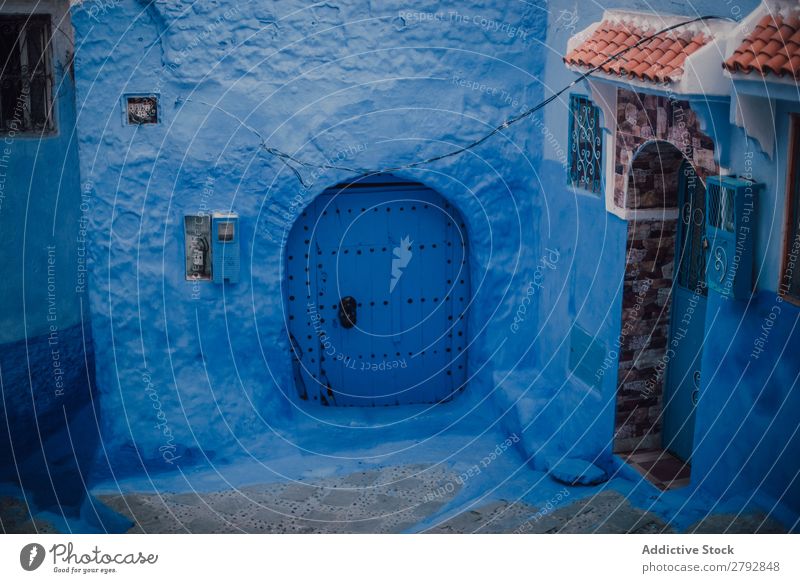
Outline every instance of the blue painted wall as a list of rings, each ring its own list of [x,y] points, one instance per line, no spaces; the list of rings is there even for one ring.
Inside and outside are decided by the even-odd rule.
[[[750,302],[726,300],[710,293],[706,319],[709,335],[703,355],[703,383],[695,430],[694,486],[706,489],[718,496],[734,497],[759,504],[790,525],[800,516],[800,481],[798,477],[800,450],[798,415],[800,408],[800,389],[798,383],[800,364],[796,355],[800,345],[800,310],[771,292],[761,292]]]
[[[105,443],[115,473],[170,470],[202,460],[225,461],[255,450],[266,431],[289,436],[300,417],[283,325],[281,252],[286,234],[299,211],[328,186],[353,176],[348,171],[303,172],[309,187],[301,187],[288,169],[258,147],[261,139],[306,160],[375,169],[415,160],[461,145],[575,78],[560,62],[569,37],[602,17],[602,7],[557,0],[546,6],[524,2],[495,6],[480,2],[454,3],[413,11],[400,1],[365,5],[350,0],[309,8],[299,3],[122,1],[111,6],[85,3],[72,9],[76,29],[80,152],[85,191],[92,197],[92,308],[94,337],[106,356],[97,363]],[[467,221],[471,252],[471,278],[478,295],[468,326],[476,333],[469,360],[474,377],[464,399],[487,402],[509,427],[519,432],[535,465],[545,467],[552,455],[582,457],[611,468],[616,374],[607,374],[592,388],[568,376],[569,333],[576,324],[610,347],[619,335],[626,223],[606,212],[602,198],[566,188],[567,94],[540,115],[466,154],[398,175],[425,183],[456,204]],[[775,453],[778,440],[797,450],[787,412],[767,429],[770,404],[794,401],[789,351],[762,355],[734,400],[725,401],[726,416],[742,421],[740,434],[728,435],[733,424],[713,422],[715,406],[743,364],[740,350],[717,354],[717,348],[738,329],[737,343],[753,337],[774,297],[778,248],[764,238],[775,232],[763,214],[758,249],[769,266],[751,308],[710,302],[707,321],[714,347],[704,353],[705,364],[726,362],[719,376],[704,375],[696,454],[693,485],[716,496],[756,498],[767,508],[784,489],[788,515],[798,511],[790,461],[766,469],[768,454],[745,462],[770,480],[758,484],[741,472],[741,452],[766,435],[758,447]],[[229,209],[242,215],[243,267],[241,283],[225,287],[184,281],[182,216]],[[123,125],[122,97],[129,93],[158,93],[161,106],[161,125],[141,128]],[[767,182],[766,207],[774,218],[782,203],[782,163],[755,151],[758,179]],[[666,12],[742,17],[758,3],[753,1],[735,7],[706,1],[659,6]],[[746,172],[748,141],[740,130],[731,131],[731,172]],[[795,310],[787,306],[773,337],[776,344],[795,343]],[[646,2],[618,2],[604,8],[650,9]],[[778,381],[760,382],[773,365],[781,371]],[[753,401],[761,402],[760,413],[747,414]],[[755,393],[769,386],[767,402]]]
[[[0,136],[0,228],[4,246],[0,268],[0,394],[0,418],[5,429],[0,434],[0,482],[21,482],[42,506],[77,507],[82,497],[80,473],[89,471],[97,440],[94,421],[87,414],[90,408],[94,367],[89,315],[85,241],[90,207],[81,194],[75,123],[75,86],[70,66],[72,48],[69,36],[56,34],[50,48],[54,69],[54,112],[56,132],[43,136],[13,132]],[[36,9],[53,14],[53,27],[70,30],[66,3],[46,2]],[[77,418],[83,419],[68,436],[68,425]],[[3,10],[13,12],[11,4]]]
[[[257,129],[268,142],[304,159],[377,169],[427,157],[470,141],[541,97],[545,13],[537,3],[490,4],[482,2],[436,4],[435,12],[411,11],[404,2],[337,2],[310,8],[299,2],[140,2],[124,0],[101,11],[89,3],[72,8],[76,32],[81,169],[93,199],[91,258],[93,262],[91,300],[95,341],[105,354],[97,366],[105,445],[115,471],[168,470],[200,460],[225,461],[253,450],[273,430],[290,434],[301,416],[291,371],[281,291],[283,241],[297,213],[325,188],[353,176],[347,171],[305,172],[305,189],[284,166],[259,148],[259,139],[240,122]],[[494,372],[535,360],[529,348],[537,326],[529,319],[516,335],[508,331],[542,252],[537,169],[542,137],[522,124],[467,154],[397,176],[423,182],[454,203],[466,219],[471,251],[471,279],[478,296],[468,326],[476,335],[468,357],[473,380],[463,399],[494,401]],[[240,284],[223,287],[184,281],[182,216],[212,210],[232,210],[240,214],[244,256]],[[136,128],[122,124],[121,99],[125,93],[160,93],[162,124]],[[215,103],[228,114],[202,103]]]
[[[752,302],[727,302],[711,295],[706,318],[707,340],[703,360],[702,396],[697,415],[691,489],[719,501],[716,511],[732,500],[741,505],[757,504],[791,526],[800,514],[800,493],[797,476],[800,445],[798,437],[796,345],[800,340],[797,324],[797,308],[776,298],[783,234],[789,111],[797,111],[797,105],[778,101],[776,105],[777,146],[771,159],[736,126],[714,140],[725,141],[730,153],[726,170],[764,183],[757,235],[757,293]],[[550,244],[560,250],[570,276],[562,291],[548,287],[541,297],[541,319],[551,316],[541,333],[539,354],[552,358],[542,376],[553,378],[558,386],[559,437],[546,444],[553,422],[535,414],[536,407],[528,407],[530,418],[544,428],[541,447],[554,446],[552,454],[575,455],[609,463],[613,435],[616,365],[603,377],[602,386],[591,389],[579,381],[558,382],[567,376],[568,338],[571,327],[578,324],[610,348],[620,332],[621,288],[626,240],[626,223],[606,212],[603,200],[565,188],[566,174],[560,161],[568,145],[567,95],[558,105],[547,109],[542,122],[544,157],[541,174],[549,180],[543,190],[550,212],[559,228],[553,230]],[[617,8],[648,11],[653,7],[641,2],[615,2],[601,7],[564,2],[550,2],[546,85],[557,89],[576,77],[561,62],[569,36],[602,19],[602,10]],[[663,11],[690,16],[713,14],[741,19],[758,5],[757,1],[734,6],[713,2],[691,2],[659,6]],[[756,359],[750,357],[754,341],[761,335],[765,321],[770,328],[769,347]],[[574,90],[587,95],[589,87],[582,82]],[[553,382],[543,384],[542,394],[553,391]],[[781,315],[773,320],[770,315],[777,305]]]
[[[692,463],[701,480],[697,485],[719,494],[751,497],[788,523],[794,522],[800,514],[800,482],[799,478],[800,441],[798,415],[800,362],[796,356],[800,338],[800,309],[776,295],[781,275],[789,153],[790,113],[800,112],[800,104],[783,101],[775,101],[775,154],[771,158],[761,151],[757,141],[747,138],[738,127],[730,134],[731,173],[748,176],[764,185],[759,195],[758,225],[754,271],[757,294],[749,301],[726,300],[710,293],[706,317],[707,340],[703,360],[703,375],[695,438],[696,455]]]

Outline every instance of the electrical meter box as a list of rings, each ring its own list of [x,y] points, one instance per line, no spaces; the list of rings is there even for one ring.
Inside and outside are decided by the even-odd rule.
[[[240,247],[239,216],[234,213],[213,213],[211,222],[212,238],[212,267],[213,281],[220,284],[224,282],[235,283],[239,282],[240,268]]]
[[[707,253],[706,262],[707,285],[710,290],[727,297],[740,299],[750,297],[753,287],[754,246],[756,235],[756,225],[757,195],[763,185],[735,176],[712,176],[707,179],[706,190],[706,219],[704,244]]]

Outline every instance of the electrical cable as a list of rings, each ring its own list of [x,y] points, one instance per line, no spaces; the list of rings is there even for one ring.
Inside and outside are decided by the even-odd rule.
[[[486,134],[470,143],[445,153],[402,165],[369,170],[333,164],[316,164],[304,161],[267,144],[261,133],[234,114],[215,104],[189,98],[185,98],[179,101],[200,103],[223,113],[237,120],[241,125],[255,134],[261,141],[261,146],[266,152],[282,161],[293,173],[304,188],[308,188],[300,172],[298,167],[326,170],[334,169],[353,172],[358,178],[407,169],[411,169],[462,154],[482,144],[500,132],[530,116],[560,97],[564,93],[596,72],[609,63],[618,59],[628,52],[644,44],[665,33],[697,22],[713,20],[734,20],[730,18],[711,15],[706,15],[665,27],[652,34],[642,38],[635,43],[611,55],[600,63],[579,76],[553,94],[537,104],[515,116],[509,118]]]

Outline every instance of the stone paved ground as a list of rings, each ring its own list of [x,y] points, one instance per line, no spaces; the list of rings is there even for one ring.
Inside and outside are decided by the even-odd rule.
[[[624,496],[614,491],[605,491],[598,494],[548,512],[527,504],[498,501],[462,513],[427,531],[437,533],[602,533],[615,534],[628,533],[643,534],[676,532],[657,515],[632,506]],[[689,527],[685,532],[710,533],[782,533],[787,531],[778,523],[760,514],[739,515],[713,515]]]
[[[786,529],[779,523],[760,514],[737,515],[725,514],[709,516],[688,528],[686,532],[704,534],[726,533],[731,534],[750,534],[754,533],[767,534],[787,533]]]
[[[341,477],[318,480],[311,484],[299,483],[266,484],[198,495],[194,493],[132,494],[99,497],[105,504],[128,517],[136,523],[128,532],[147,533],[232,533],[236,532],[279,533],[394,533],[406,530],[436,512],[459,491],[456,475],[443,469],[414,465],[405,465],[354,473]],[[454,484],[445,490],[440,487],[444,484]]]
[[[39,533],[43,534],[52,533],[57,533],[57,530],[50,522],[35,518],[31,519],[27,506],[23,500],[12,496],[0,496],[0,532],[7,534],[28,534]]]
[[[673,532],[658,516],[633,507],[619,492],[607,491],[548,512],[527,504],[498,501],[464,512],[429,530],[435,533],[647,533]]]
[[[460,491],[457,475],[439,466],[407,465],[388,467],[305,483],[274,483],[200,494],[182,493],[100,495],[102,502],[135,522],[129,533],[393,533],[420,530],[420,523],[433,524],[424,532],[437,533],[666,533],[673,531],[660,517],[631,505],[625,497],[616,491],[606,491],[549,511],[525,503],[500,500],[472,507],[437,523],[436,516]],[[714,515],[689,527],[686,532],[711,533],[786,532],[780,525],[759,515]],[[0,496],[0,525],[3,531],[11,533],[57,532],[51,523],[30,518],[22,501],[10,496]]]

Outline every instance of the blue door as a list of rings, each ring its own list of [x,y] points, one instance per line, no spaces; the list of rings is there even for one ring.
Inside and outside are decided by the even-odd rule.
[[[664,403],[663,446],[681,459],[690,462],[692,453],[695,418],[695,410],[699,396],[701,373],[701,359],[704,340],[706,300],[705,261],[703,242],[705,223],[705,188],[691,164],[684,161],[679,173],[679,217],[675,248],[675,275],[671,311],[670,339],[667,352],[669,359],[665,380]]]
[[[404,182],[388,175],[327,189],[301,214],[290,233],[286,255],[286,302],[295,380],[301,398],[331,406],[374,406],[440,402],[451,398],[466,383],[466,313],[470,300],[466,230],[458,212],[438,194],[419,183]]]

